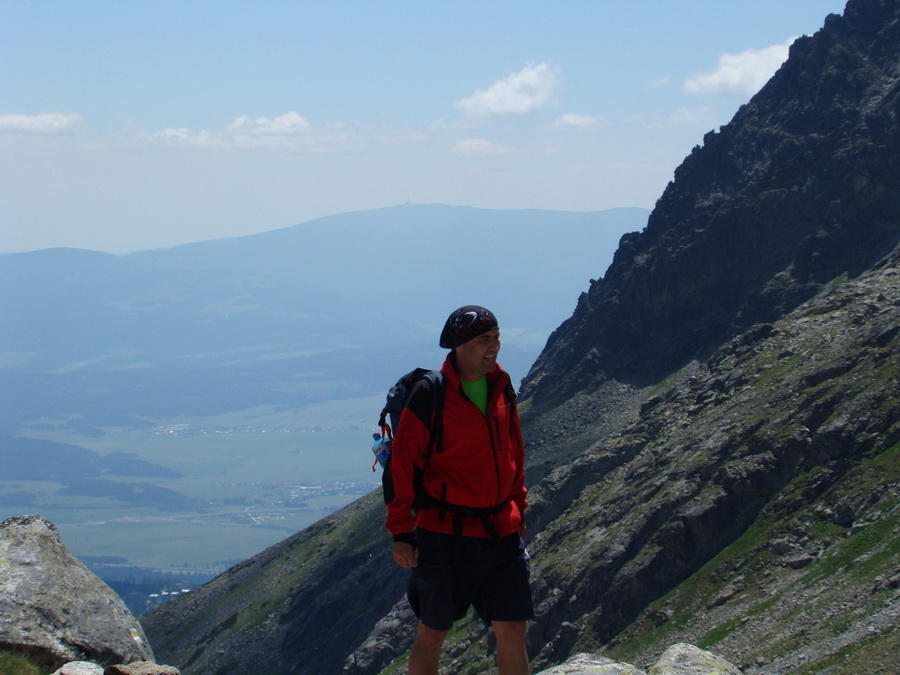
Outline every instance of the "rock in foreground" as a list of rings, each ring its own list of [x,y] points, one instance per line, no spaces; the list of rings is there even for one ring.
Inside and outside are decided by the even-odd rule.
[[[741,671],[726,660],[716,655],[688,644],[679,643],[670,647],[648,671],[644,671],[630,664],[618,662],[601,656],[589,654],[578,654],[562,664],[543,671],[537,675],[741,675]]]
[[[56,526],[39,516],[18,516],[0,522],[0,647],[26,653],[34,660],[51,668],[58,668],[71,661],[91,661],[106,665],[155,660],[141,626],[116,593],[71,554],[61,541]]]

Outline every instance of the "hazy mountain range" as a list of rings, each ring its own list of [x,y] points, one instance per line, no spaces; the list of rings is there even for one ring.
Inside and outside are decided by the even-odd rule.
[[[60,423],[83,432],[111,426],[143,426],[173,416],[205,416],[267,404],[295,409],[317,401],[367,396],[384,390],[400,374],[417,365],[437,365],[443,357],[435,342],[444,318],[458,305],[473,303],[491,306],[500,317],[505,337],[503,363],[518,381],[524,375],[554,327],[570,315],[579,292],[587,289],[591,274],[607,266],[622,234],[643,228],[649,211],[633,208],[581,213],[531,210],[487,210],[463,207],[409,204],[377,210],[341,214],[266,233],[117,256],[84,250],[54,249],[0,256],[0,291],[4,314],[0,326],[0,420],[9,433],[38,421]]]

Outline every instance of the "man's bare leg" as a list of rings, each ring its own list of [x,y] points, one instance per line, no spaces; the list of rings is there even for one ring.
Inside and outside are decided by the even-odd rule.
[[[438,675],[441,650],[448,631],[441,631],[429,628],[420,621],[418,626],[414,643],[411,651],[408,671],[409,675]]]
[[[497,644],[497,663],[499,675],[530,675],[531,671],[526,650],[526,621],[512,622],[493,621],[491,625],[495,633]]]

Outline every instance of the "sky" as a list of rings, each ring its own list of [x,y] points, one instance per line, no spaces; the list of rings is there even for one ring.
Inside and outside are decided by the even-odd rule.
[[[795,37],[816,33],[829,13],[843,14],[844,0],[480,0],[0,0],[0,254],[64,246],[119,254],[278,229],[328,215],[411,203],[437,203],[499,209],[525,208],[592,211],[621,207],[652,208],[680,163],[706,132],[724,125],[779,67]]]

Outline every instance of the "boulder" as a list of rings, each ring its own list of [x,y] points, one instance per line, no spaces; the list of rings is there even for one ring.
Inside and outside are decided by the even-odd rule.
[[[690,644],[678,643],[668,648],[654,665],[647,672],[627,663],[617,662],[602,656],[594,654],[580,653],[560,665],[542,671],[536,675],[741,675],[741,671],[725,659]]]
[[[97,663],[81,661],[67,663],[51,675],[180,675],[180,671],[175,667],[144,661],[136,662],[125,665],[112,665],[105,668]]]
[[[174,667],[166,665],[161,665],[150,662],[136,662],[126,665],[115,665],[107,667],[104,672],[104,675],[180,675],[180,671]]]
[[[741,675],[741,671],[728,661],[716,655],[690,644],[678,643],[668,648],[656,663],[648,670],[648,675]]]
[[[39,515],[11,517],[0,523],[0,646],[29,654],[32,659],[49,667],[59,669],[69,662],[89,661],[104,665],[154,660],[154,656],[141,626],[117,594],[68,551],[62,542],[56,527]]]
[[[64,665],[55,671],[52,675],[103,675],[104,671],[103,667],[95,663],[83,661],[74,661]]]
[[[540,672],[536,675],[646,675],[646,672],[626,663],[622,663],[594,654],[580,653],[566,661],[565,663]]]

